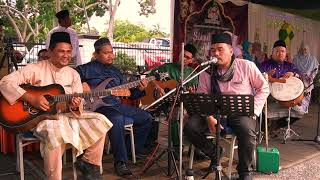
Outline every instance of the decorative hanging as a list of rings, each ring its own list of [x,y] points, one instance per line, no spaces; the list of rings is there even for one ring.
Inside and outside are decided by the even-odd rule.
[[[285,41],[285,42],[287,46],[291,44],[290,43],[294,36],[292,25],[286,22],[284,22],[279,31],[279,39]]]

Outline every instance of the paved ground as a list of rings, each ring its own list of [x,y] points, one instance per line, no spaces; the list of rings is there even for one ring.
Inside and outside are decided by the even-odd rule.
[[[280,163],[281,169],[278,174],[273,174],[269,175],[256,173],[254,179],[261,180],[277,179],[286,180],[311,180],[320,179],[320,145],[313,142],[288,141],[287,144],[282,144],[281,135],[279,131],[278,137],[273,137],[270,142],[270,146],[279,148],[280,154]],[[145,160],[141,160],[135,165],[131,163],[130,166],[136,176],[136,179],[143,179],[148,180],[155,179],[159,180],[166,179],[172,179],[166,175],[167,173],[167,157],[165,154],[157,165],[152,166],[146,173],[141,173],[143,165],[145,165]],[[317,111],[318,113],[317,105],[312,105],[310,109],[310,113],[294,124],[292,128],[300,134],[301,138],[312,139],[316,136],[317,116]],[[42,161],[39,153],[25,153],[25,157],[26,180],[36,180],[44,178],[42,170]],[[14,154],[5,155],[0,153],[0,179],[8,180],[19,179],[19,175],[15,171],[15,158]],[[120,179],[114,174],[113,170],[112,155],[105,155],[104,158],[103,169],[104,167],[103,179]],[[195,179],[198,179],[206,173],[205,168],[209,166],[209,161],[197,161],[194,163]],[[63,172],[64,179],[72,179],[72,170],[70,160],[66,167],[64,167]],[[183,159],[184,168],[188,166],[188,161],[187,148],[185,148]],[[166,142],[165,130],[161,132],[161,142]],[[227,158],[223,158],[223,166],[227,166]],[[206,179],[213,179],[214,174],[212,174]],[[235,172],[235,165],[232,171]]]

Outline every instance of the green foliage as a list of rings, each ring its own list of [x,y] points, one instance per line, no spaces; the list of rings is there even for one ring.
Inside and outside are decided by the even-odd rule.
[[[155,5],[155,1],[157,0],[137,0],[137,1],[139,4],[140,8],[139,15],[143,15],[147,17],[148,17],[149,14],[153,14],[156,13]]]
[[[124,72],[138,73],[137,72],[137,66],[135,62],[135,59],[129,56],[125,53],[124,53],[118,52],[120,53],[117,53],[115,60],[114,59],[113,64]]]
[[[57,21],[55,17],[56,9],[56,2],[51,0],[17,0],[13,3],[0,2],[0,4],[8,5],[15,9],[19,10],[23,14],[29,14],[24,18],[27,18],[31,26],[36,33],[35,35],[31,36],[31,39],[24,39],[27,37],[23,37],[24,41],[33,42],[44,42],[46,38],[47,33],[54,27],[54,22]],[[72,21],[74,26],[80,26],[86,23],[86,20],[83,9],[84,5],[89,6],[87,5],[95,4],[98,2],[95,0],[74,0],[62,1],[60,0],[61,9],[69,9],[71,15]],[[94,6],[90,6],[90,8],[86,8],[87,12],[89,19],[95,12],[97,16],[103,16],[108,9],[105,5],[109,1],[105,0],[99,0],[98,4]],[[23,32],[26,23],[21,16],[17,13],[10,11],[11,15],[18,27],[21,33]],[[7,17],[3,18],[6,26],[5,33],[10,35],[17,34],[17,33],[10,23]],[[3,11],[8,9],[4,8],[0,10],[0,18],[5,17]],[[27,35],[31,32],[28,28]],[[36,25],[38,25],[39,29],[35,29]]]
[[[74,27],[80,32],[85,29],[81,29],[82,25],[86,23],[86,19],[84,11],[84,5],[86,8],[87,14],[89,18],[94,14],[97,16],[101,17],[105,15],[105,13],[109,11],[109,0],[47,0],[18,0],[2,1],[0,0],[0,5],[8,5],[24,14],[26,19],[27,19],[35,33],[30,36],[30,40],[28,37],[31,33],[29,26],[25,34],[26,21],[25,22],[21,15],[11,10],[9,12],[11,16],[14,20],[16,24],[20,31],[15,30],[9,20],[3,12],[8,10],[7,8],[0,8],[0,18],[2,18],[5,24],[5,33],[12,35],[16,34],[16,37],[22,36],[22,41],[35,42],[44,42],[46,38],[47,33],[53,28],[56,21],[55,15],[56,11],[56,1],[60,1],[60,5],[61,9],[69,9]],[[127,34],[126,36],[122,36],[118,35],[119,41],[130,42],[135,41],[139,41],[143,39],[148,35],[148,31],[145,30],[144,27],[139,25],[136,30],[132,29],[129,31],[124,32],[123,30],[120,34]],[[140,14],[146,15],[151,14],[155,12],[154,6],[155,4],[155,0],[136,0],[140,5],[142,13]],[[131,37],[129,33],[134,33]],[[124,6],[127,4],[122,4],[120,5]]]
[[[153,26],[155,27],[151,30],[147,30],[143,25],[139,24],[140,25],[134,24],[132,23],[127,20],[125,21],[117,20],[115,21],[114,34],[114,41],[119,42],[127,42],[125,43],[134,42],[139,42],[147,38],[154,37],[165,37],[168,35],[165,33],[160,31],[160,27],[159,25]]]
[[[154,24],[153,29],[150,30],[149,33],[151,37],[165,37],[169,36],[169,35],[165,33],[160,30],[160,25],[158,24],[156,25],[155,26]]]
[[[133,42],[142,40],[146,37],[148,37],[148,32],[143,25],[136,25],[131,23],[127,20],[125,21],[121,21],[117,20],[115,21],[114,34],[114,41],[121,42]]]

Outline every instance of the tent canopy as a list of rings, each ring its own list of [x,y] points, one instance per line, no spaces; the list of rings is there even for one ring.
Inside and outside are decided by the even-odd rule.
[[[299,15],[305,17],[319,21],[320,21],[320,1],[318,0],[246,0],[254,3],[269,6],[276,9],[290,13]]]

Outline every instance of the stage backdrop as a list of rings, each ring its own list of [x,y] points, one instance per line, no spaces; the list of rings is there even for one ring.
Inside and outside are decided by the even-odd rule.
[[[206,60],[209,52],[211,38],[212,34],[225,31],[230,31],[239,36],[239,40],[247,39],[248,35],[247,33],[248,21],[247,14],[248,16],[248,3],[241,1],[237,1],[237,3],[233,3],[226,0],[215,1],[211,0],[175,0],[174,20],[173,53],[173,61],[178,61],[182,43],[192,43],[199,49],[197,60],[202,61]]]
[[[251,42],[258,38],[262,45],[264,43],[268,55],[270,55],[272,46],[275,41],[279,39],[279,31],[281,30],[280,34],[281,38],[284,38],[288,44],[288,49],[291,55],[295,55],[297,52],[303,39],[307,45],[308,44],[311,49],[313,55],[315,55],[320,61],[319,41],[320,43],[320,22],[316,21],[306,18],[272,9],[268,7],[261,5],[249,3],[248,14],[248,37]]]

